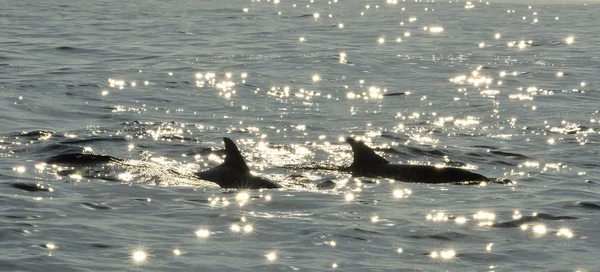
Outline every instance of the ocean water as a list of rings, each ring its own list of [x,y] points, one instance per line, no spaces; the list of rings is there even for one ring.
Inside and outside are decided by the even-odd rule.
[[[0,271],[599,271],[600,228],[600,79],[600,5],[594,1],[553,3],[434,1],[251,1],[245,0],[219,1],[26,1],[0,1],[0,158]],[[459,185],[406,183],[384,179],[362,178],[314,166],[349,166],[353,157],[345,137],[359,137],[392,163],[442,165],[467,168],[490,177],[513,181],[506,184]],[[219,165],[223,160],[223,136],[235,140],[253,172],[282,184],[282,190],[226,190],[194,178],[192,173]],[[75,153],[95,153],[123,159],[125,163],[87,163],[81,160],[70,165],[44,164],[49,157]]]

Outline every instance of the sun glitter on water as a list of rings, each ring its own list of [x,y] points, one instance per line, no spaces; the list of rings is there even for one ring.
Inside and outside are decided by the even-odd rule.
[[[148,261],[148,254],[145,248],[135,248],[131,253],[131,261],[136,265],[143,265],[147,263]]]

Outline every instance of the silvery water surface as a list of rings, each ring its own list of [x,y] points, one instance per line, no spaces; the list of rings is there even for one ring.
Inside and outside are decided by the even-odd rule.
[[[600,271],[597,254],[600,247],[599,92],[600,50],[599,4],[591,2],[553,4],[445,1],[143,1],[1,1],[0,19],[1,157],[0,271]],[[316,165],[342,166],[351,164],[351,151],[344,137],[359,137],[392,163],[458,166],[514,183],[473,186],[414,184],[383,179],[353,178],[342,172],[310,169]],[[282,190],[226,191],[188,175],[218,165],[223,159],[223,136],[235,140],[253,170],[284,185]],[[48,157],[75,152],[104,154],[127,160],[122,164],[80,165],[73,168],[42,163]]]

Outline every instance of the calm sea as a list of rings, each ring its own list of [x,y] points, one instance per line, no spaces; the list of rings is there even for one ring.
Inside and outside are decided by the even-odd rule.
[[[0,1],[0,158],[0,271],[599,271],[600,230],[600,4],[591,2],[540,4],[464,1],[255,0],[209,1],[108,0],[88,1]],[[342,172],[315,169],[314,165],[348,166],[353,157],[344,137],[359,137],[392,163],[439,165],[461,167],[513,183],[470,186],[406,183],[382,179],[354,178]],[[212,184],[192,178],[189,174],[218,165],[223,161],[223,137],[230,137],[237,143],[252,170],[285,186],[282,190],[224,191]],[[42,163],[50,157],[74,153],[93,153],[122,158],[126,163],[55,165]]]

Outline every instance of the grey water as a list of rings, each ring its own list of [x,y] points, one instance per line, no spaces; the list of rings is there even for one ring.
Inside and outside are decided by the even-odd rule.
[[[350,1],[346,0],[118,1],[0,1],[0,173],[0,271],[599,271],[600,227],[600,31],[598,2],[406,1]],[[357,136],[392,163],[461,167],[508,182],[473,185],[425,184],[361,177],[313,166],[347,167],[353,159],[344,138]],[[223,160],[223,136],[234,139],[254,173],[280,183],[284,188],[265,190],[222,190],[212,183],[196,179],[192,173],[219,165]],[[91,153],[123,159],[123,163],[86,163],[82,161],[65,166],[43,162],[58,155]]]

